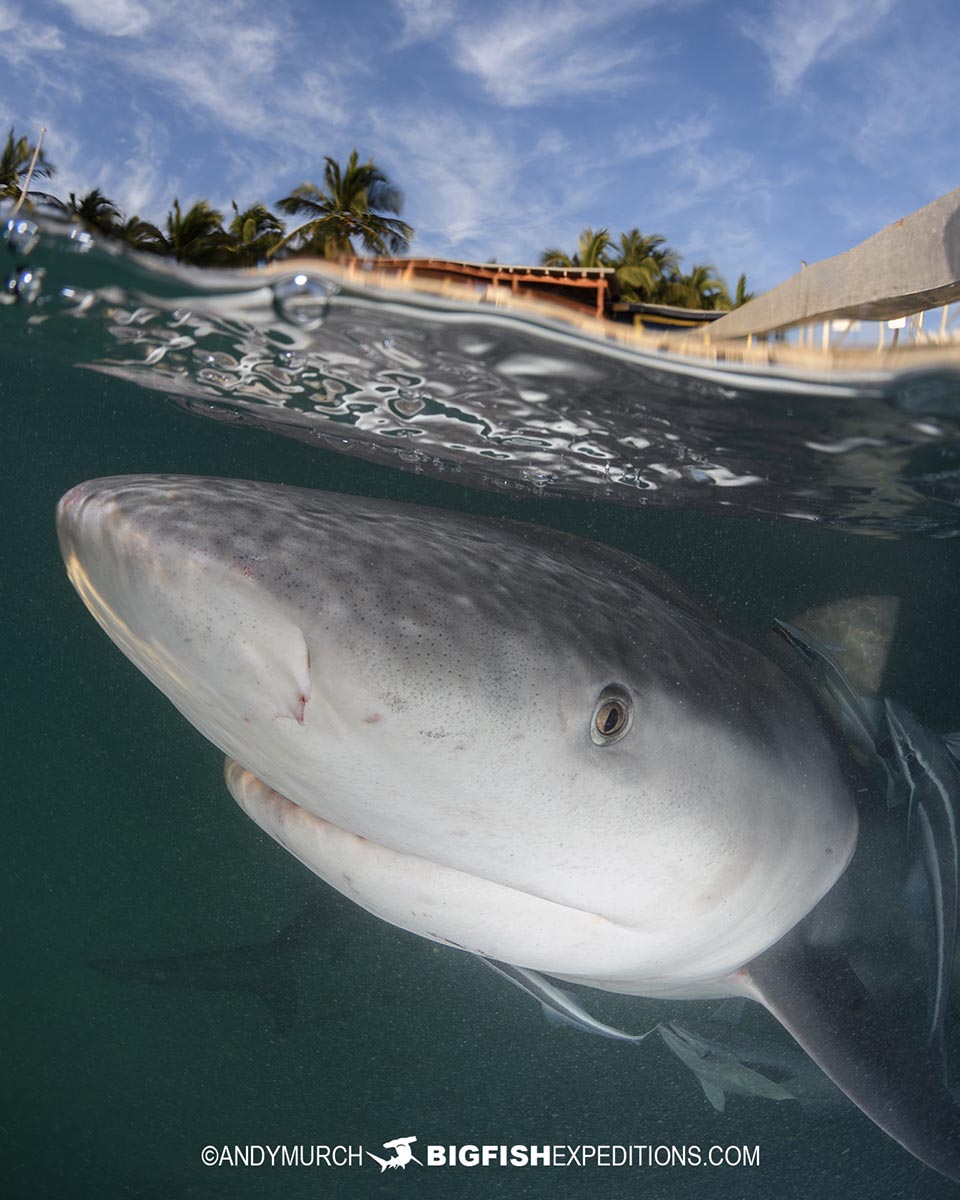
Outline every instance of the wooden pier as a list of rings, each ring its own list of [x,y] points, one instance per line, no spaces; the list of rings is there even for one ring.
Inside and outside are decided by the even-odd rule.
[[[883,321],[906,317],[960,300],[960,187],[914,213],[893,223],[849,251],[809,265],[781,284],[712,323],[709,330],[711,340],[744,338],[837,319]]]

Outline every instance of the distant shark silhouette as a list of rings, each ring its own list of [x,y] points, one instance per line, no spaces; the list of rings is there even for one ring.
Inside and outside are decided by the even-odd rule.
[[[218,992],[248,992],[258,997],[270,1013],[278,1033],[285,1038],[292,1029],[297,1016],[298,999],[296,978],[300,955],[317,949],[318,933],[329,924],[321,918],[329,913],[329,907],[314,898],[305,902],[291,921],[272,939],[217,949],[139,959],[110,959],[90,960],[87,965],[101,973],[126,982],[141,982],[176,988]],[[327,942],[324,949],[332,962],[342,957],[346,947],[346,938]]]

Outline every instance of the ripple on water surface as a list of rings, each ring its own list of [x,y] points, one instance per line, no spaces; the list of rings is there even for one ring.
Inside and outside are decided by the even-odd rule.
[[[485,488],[545,494],[571,494],[627,504],[694,507],[718,513],[762,513],[877,533],[952,536],[960,529],[960,373],[955,364],[894,374],[873,368],[852,375],[699,360],[602,338],[538,311],[499,308],[495,296],[443,296],[375,286],[361,271],[348,276],[320,261],[266,274],[195,271],[125,254],[46,230],[8,286],[1,318],[7,326],[27,325],[49,353],[69,353],[73,362],[162,393],[195,415],[248,424],[400,468]]]

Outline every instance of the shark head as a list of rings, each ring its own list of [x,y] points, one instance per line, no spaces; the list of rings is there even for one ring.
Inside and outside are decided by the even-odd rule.
[[[899,1107],[885,1090],[903,1071],[863,1074],[863,1057],[877,1059],[876,1028],[858,1038],[856,988],[830,989],[837,970],[794,944],[799,926],[843,873],[857,842],[857,807],[819,706],[782,666],[654,568],[623,554],[558,533],[398,504],[232,480],[133,476],[91,481],[63,496],[56,519],[71,582],[112,640],[227,757],[228,788],[252,818],[321,877],[375,914],[403,928],[478,955],[610,990],[652,996],[703,997],[739,993],[761,1000],[873,1119],[941,1170],[960,1171],[960,1140],[948,1129],[943,1155],[915,1149],[941,1135],[929,1124],[917,1133],[911,1106],[930,1104],[926,1080]],[[850,1008],[847,1022],[831,1023],[837,1003]]]
[[[198,729],[232,760],[227,779],[238,800],[276,836],[282,826],[298,856],[360,902],[409,929],[492,957],[628,990],[681,995],[724,989],[723,979],[798,923],[843,872],[856,840],[856,815],[830,744],[809,701],[778,667],[650,566],[572,538],[405,506],[235,481],[137,477],[95,481],[68,492],[58,510],[60,536],[70,578],[107,633]]]

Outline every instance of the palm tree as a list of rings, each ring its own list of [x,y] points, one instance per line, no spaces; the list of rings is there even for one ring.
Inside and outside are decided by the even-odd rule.
[[[78,199],[72,191],[65,207],[68,214],[89,229],[114,234],[123,221],[119,207],[101,192],[98,187]]]
[[[588,226],[582,231],[578,240],[578,249],[572,256],[557,248],[550,248],[542,252],[539,264],[546,266],[573,268],[598,268],[611,266],[607,253],[611,243],[609,231],[605,228],[595,231]]]
[[[284,223],[263,204],[258,203],[241,211],[235,201],[231,201],[234,215],[229,227],[230,252],[236,265],[256,265],[264,260],[284,237]]]
[[[268,253],[272,256],[283,246],[296,239],[301,250],[325,257],[354,256],[357,241],[367,252],[378,255],[397,254],[405,250],[413,236],[413,229],[398,217],[403,205],[403,194],[371,160],[361,164],[358,159],[358,152],[353,149],[345,169],[331,157],[325,157],[324,188],[305,182],[277,203],[281,210],[292,215],[307,214],[308,220],[274,245]]]
[[[712,264],[694,264],[687,274],[674,273],[666,282],[663,291],[663,298],[666,303],[683,307],[712,310],[731,306],[725,283]]]
[[[17,139],[11,126],[3,151],[0,155],[0,200],[18,200],[26,182],[36,148],[24,135]],[[32,202],[62,208],[62,203],[53,194],[29,189],[25,198],[25,207],[32,207]],[[42,150],[37,156],[33,174],[38,177],[50,178],[54,169]]]
[[[746,285],[747,279],[746,274],[741,274],[738,279],[733,300],[733,308],[737,308],[749,302],[755,298],[755,293],[748,291]]]
[[[678,272],[679,260],[675,251],[667,245],[665,237],[659,234],[642,235],[638,229],[634,228],[620,235],[619,252],[613,263],[615,267],[621,295],[628,301],[639,301],[654,299],[663,287],[664,279]]]
[[[222,265],[229,261],[230,239],[223,227],[223,218],[221,213],[204,200],[197,201],[186,213],[182,212],[179,201],[175,197],[172,210],[167,217],[167,249],[177,260],[199,266]]]
[[[166,237],[158,227],[135,215],[114,226],[112,233],[123,242],[140,251],[162,255],[169,255],[172,251]]]

